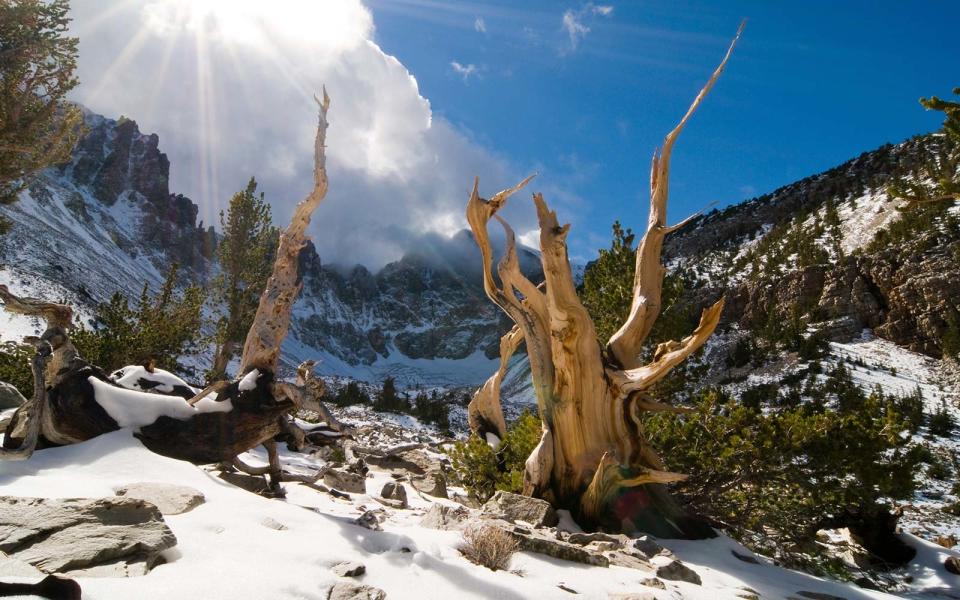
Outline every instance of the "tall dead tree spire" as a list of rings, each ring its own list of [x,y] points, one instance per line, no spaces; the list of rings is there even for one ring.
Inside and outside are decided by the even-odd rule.
[[[659,314],[662,282],[666,271],[660,260],[664,237],[687,222],[668,227],[666,218],[670,160],[676,138],[721,74],[742,31],[742,24],[724,57],[677,126],[666,137],[662,148],[654,154],[651,172],[650,216],[647,231],[638,249],[631,310],[621,329],[611,337],[604,351],[598,343],[593,321],[577,294],[565,244],[570,225],[561,225],[541,193],[533,196],[540,229],[541,261],[546,282],[542,292],[520,273],[512,230],[497,214],[510,196],[528,184],[530,178],[486,201],[480,197],[476,180],[467,207],[467,218],[482,254],[484,287],[487,294],[517,325],[501,342],[501,369],[480,389],[471,404],[471,425],[503,429],[498,390],[505,366],[522,336],[527,348],[535,393],[544,430],[540,442],[526,462],[524,493],[549,499],[559,506],[573,510],[585,523],[629,531],[643,529],[660,536],[697,536],[710,534],[710,529],[685,515],[671,500],[662,484],[684,479],[685,475],[669,472],[644,437],[642,413],[683,410],[650,400],[644,392],[703,345],[718,325],[723,299],[703,311],[698,327],[685,339],[659,344],[650,363],[642,363],[641,348]],[[507,250],[498,267],[499,286],[493,272],[493,254],[487,227],[495,217],[507,231]]]

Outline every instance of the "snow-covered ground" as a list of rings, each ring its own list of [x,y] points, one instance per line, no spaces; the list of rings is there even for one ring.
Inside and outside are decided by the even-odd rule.
[[[187,513],[165,517],[179,544],[165,553],[167,561],[142,578],[79,578],[85,597],[94,600],[128,600],[132,598],[279,599],[324,599],[337,578],[329,569],[335,563],[351,560],[367,566],[359,582],[383,589],[389,599],[487,599],[568,598],[572,595],[558,586],[575,590],[580,597],[604,599],[621,594],[648,594],[647,598],[712,600],[751,596],[767,599],[840,597],[850,600],[862,599],[960,597],[960,582],[940,566],[948,555],[960,554],[908,537],[919,551],[916,563],[910,567],[914,582],[897,596],[824,580],[775,567],[760,559],[758,565],[740,561],[730,551],[750,555],[749,551],[725,537],[699,542],[663,542],[703,578],[703,586],[667,580],[664,591],[640,584],[652,573],[623,567],[591,567],[524,552],[515,555],[508,571],[493,572],[469,562],[458,553],[459,533],[419,527],[420,516],[432,502],[453,502],[419,495],[408,487],[411,509],[390,511],[382,532],[370,531],[352,523],[365,509],[381,507],[369,495],[356,495],[350,500],[340,499],[299,484],[288,484],[286,500],[267,499],[229,485],[199,467],[150,453],[126,429],[77,445],[40,451],[26,462],[0,464],[0,494],[51,498],[112,496],[116,487],[133,482],[160,482],[194,487],[204,493],[207,502]],[[377,491],[391,476],[374,468],[366,483],[369,492]],[[302,470],[312,465],[303,455],[284,454],[283,460]]]

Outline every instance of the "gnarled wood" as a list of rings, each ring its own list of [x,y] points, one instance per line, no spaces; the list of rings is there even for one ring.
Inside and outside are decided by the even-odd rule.
[[[680,412],[684,409],[651,401],[644,392],[703,345],[717,326],[723,303],[722,299],[705,311],[696,330],[683,341],[660,344],[650,364],[641,365],[640,350],[658,315],[664,269],[660,257],[664,236],[687,222],[671,227],[666,224],[669,166],[674,141],[721,73],[740,35],[739,30],[727,53],[678,125],[667,135],[662,150],[654,154],[651,178],[650,222],[638,251],[633,300],[629,318],[602,351],[591,317],[579,299],[567,253],[566,238],[570,225],[561,225],[541,194],[533,195],[540,231],[541,260],[546,282],[542,293],[519,272],[512,229],[496,214],[510,196],[528,183],[530,178],[486,201],[480,198],[476,180],[467,207],[467,218],[481,251],[485,292],[517,324],[502,346],[500,370],[479,390],[472,403],[471,428],[480,433],[501,414],[498,389],[505,365],[520,333],[526,345],[537,402],[544,428],[541,441],[526,462],[523,491],[574,511],[584,524],[633,531],[644,529],[661,536],[698,537],[712,535],[710,528],[684,514],[669,497],[663,484],[683,479],[685,475],[669,472],[644,437],[642,415],[646,412]],[[507,231],[507,250],[498,267],[499,286],[492,272],[493,253],[487,228],[491,218],[497,218]]]
[[[468,424],[471,430],[483,438],[489,433],[496,435],[498,439],[502,440],[506,433],[506,425],[500,400],[500,391],[503,378],[507,370],[510,359],[524,338],[519,327],[515,326],[500,339],[500,361],[498,370],[476,392],[467,407],[468,419]]]

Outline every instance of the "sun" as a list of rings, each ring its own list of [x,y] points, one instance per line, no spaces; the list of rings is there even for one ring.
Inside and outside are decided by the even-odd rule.
[[[188,30],[210,42],[262,46],[273,45],[281,41],[285,43],[309,42],[339,49],[367,38],[372,27],[372,15],[358,0],[189,0],[154,0],[143,7],[144,25],[155,32],[168,33],[172,30]]]

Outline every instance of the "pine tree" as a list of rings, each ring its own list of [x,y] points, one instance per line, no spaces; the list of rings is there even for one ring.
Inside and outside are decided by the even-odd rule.
[[[66,36],[69,20],[69,0],[6,0],[0,3],[0,205],[14,202],[32,174],[41,169],[67,160],[81,130],[82,115],[79,108],[65,102],[66,94],[79,83],[75,75],[78,39]],[[9,223],[0,217],[0,235],[9,228]]]
[[[889,193],[894,196],[908,201],[909,206],[933,202],[960,201],[960,102],[947,101],[934,96],[930,98],[921,98],[920,103],[924,108],[944,113],[944,120],[940,137],[928,146],[929,155],[924,158],[920,171],[913,180],[900,179],[890,186]],[[953,89],[953,94],[960,96],[960,87]]]
[[[174,264],[168,272],[160,293],[156,297],[152,297],[146,284],[135,307],[131,307],[127,298],[118,292],[98,308],[97,323],[93,328],[82,327],[70,336],[83,359],[110,371],[130,364],[151,365],[186,375],[193,375],[190,369],[180,363],[181,357],[199,353],[202,339],[201,328],[202,308],[205,298],[204,290],[198,286],[191,286],[181,294],[175,293],[178,265]]]
[[[609,249],[600,249],[598,259],[587,266],[580,291],[582,302],[593,318],[599,339],[608,339],[624,320],[629,310],[632,298],[636,251],[633,245],[635,236],[630,228],[624,230],[618,220],[612,226],[613,238]]]
[[[270,206],[264,199],[263,193],[257,194],[257,183],[252,177],[245,190],[234,195],[226,213],[221,212],[220,218],[223,237],[217,251],[222,272],[213,283],[214,295],[223,299],[222,315],[218,323],[214,361],[208,376],[210,380],[225,379],[227,365],[234,355],[238,344],[243,341],[251,324],[258,305],[259,298],[270,275],[278,238],[278,230],[273,226]]]

